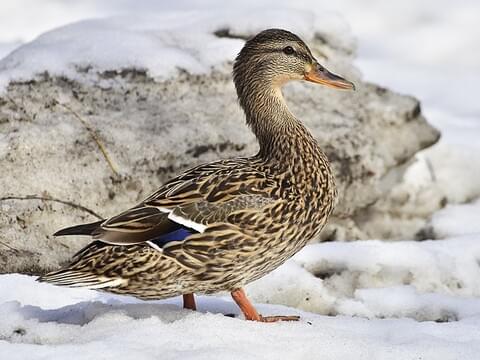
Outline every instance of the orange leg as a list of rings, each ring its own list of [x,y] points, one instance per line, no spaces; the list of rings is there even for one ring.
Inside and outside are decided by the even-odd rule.
[[[184,294],[183,297],[183,308],[188,309],[195,311],[196,309],[196,305],[194,295],[193,293],[188,293],[190,294]]]
[[[298,321],[300,316],[267,316],[265,317],[259,314],[258,313],[247,297],[243,289],[239,288],[231,292],[232,297],[236,303],[240,308],[244,315],[246,320],[265,322],[288,321]]]
[[[244,314],[246,320],[258,321],[262,321],[262,317],[258,313],[247,297],[243,289],[239,288],[231,292],[231,296]]]

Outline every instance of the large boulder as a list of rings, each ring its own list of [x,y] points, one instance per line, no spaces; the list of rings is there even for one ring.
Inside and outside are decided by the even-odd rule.
[[[0,267],[3,272],[40,272],[57,267],[89,240],[80,238],[55,238],[51,235],[61,227],[109,216],[136,204],[171,177],[191,166],[216,159],[255,154],[257,147],[256,140],[245,124],[231,79],[231,69],[234,53],[240,49],[243,40],[260,29],[236,30],[219,26],[208,31],[207,48],[219,41],[235,49],[204,71],[194,71],[186,66],[158,76],[146,65],[132,63],[97,66],[95,58],[89,62],[88,54],[74,61],[74,56],[67,57],[69,71],[56,71],[45,65],[50,50],[53,62],[62,44],[85,43],[80,23],[45,35],[13,53],[0,62],[0,77],[6,78],[4,91],[0,96]],[[399,182],[407,164],[418,151],[436,142],[440,135],[422,116],[419,102],[415,99],[363,81],[359,72],[353,65],[354,43],[333,32],[318,27],[304,37],[318,57],[327,67],[355,82],[357,92],[335,91],[310,84],[299,83],[288,85],[284,92],[290,108],[308,127],[321,144],[333,165],[339,188],[340,200],[334,216],[322,235],[322,240],[358,239],[375,236],[363,214],[371,205],[383,199],[391,188]],[[113,20],[97,20],[97,36],[101,37],[104,30]],[[41,51],[40,67],[32,69],[30,56],[38,56],[37,51]]]

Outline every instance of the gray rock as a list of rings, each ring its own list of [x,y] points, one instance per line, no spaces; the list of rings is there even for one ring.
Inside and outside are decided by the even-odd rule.
[[[230,74],[231,64],[227,63],[206,75],[193,75],[180,71],[170,79],[154,80],[141,70],[123,69],[95,74],[88,68],[79,68],[75,80],[46,74],[28,82],[10,83],[7,92],[0,97],[0,269],[4,272],[39,272],[58,267],[89,240],[80,238],[54,238],[50,235],[59,228],[112,215],[140,201],[169,178],[191,166],[216,159],[255,154],[257,147],[255,139],[246,126],[237,102]],[[340,199],[334,218],[322,234],[322,240],[358,239],[376,235],[369,227],[369,218],[361,216],[368,207],[385,197],[391,187],[399,182],[406,164],[420,150],[438,141],[439,133],[427,123],[421,113],[419,102],[412,97],[400,95],[375,85],[363,82],[345,50],[329,48],[324,39],[317,39],[314,48],[327,47],[329,58],[324,65],[356,82],[357,92],[335,91],[311,84],[299,83],[288,85],[284,92],[290,108],[308,126],[319,141],[333,164],[339,187]],[[110,166],[88,128],[94,131],[112,162]],[[96,76],[98,81],[80,81],[81,77],[90,78]]]

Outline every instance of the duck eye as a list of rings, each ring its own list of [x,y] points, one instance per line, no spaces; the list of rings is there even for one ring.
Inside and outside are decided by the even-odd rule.
[[[286,55],[291,55],[295,52],[293,48],[294,47],[288,46],[284,48],[283,51]]]

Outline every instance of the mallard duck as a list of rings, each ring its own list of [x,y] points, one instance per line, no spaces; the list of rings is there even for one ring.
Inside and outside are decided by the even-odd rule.
[[[292,80],[304,80],[340,89],[354,89],[354,84],[328,71],[316,60],[307,46],[297,35],[285,30],[271,29],[261,32],[247,41],[234,62],[233,77],[240,105],[245,112],[246,122],[258,139],[259,151],[255,156],[215,161],[192,168],[169,181],[138,205],[115,216],[98,222],[74,226],[58,231],[55,235],[90,235],[94,241],[77,253],[67,267],[40,277],[39,280],[63,286],[99,289],[113,293],[130,295],[143,299],[163,299],[183,294],[184,308],[196,310],[194,293],[209,294],[228,290],[247,320],[270,322],[281,320],[298,320],[296,316],[261,316],[247,298],[243,289],[245,285],[271,272],[301,249],[319,233],[333,210],[337,195],[334,178],[327,158],[307,128],[289,111],[281,92],[282,85]]]

